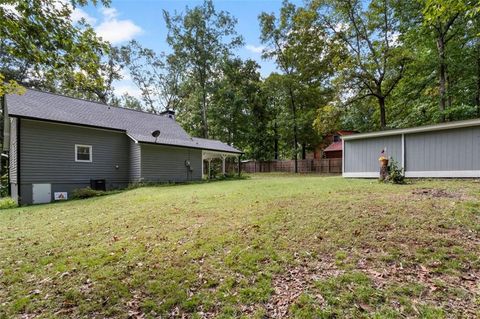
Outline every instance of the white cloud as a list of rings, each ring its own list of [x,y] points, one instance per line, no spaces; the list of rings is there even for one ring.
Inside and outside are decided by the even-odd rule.
[[[126,93],[138,99],[142,99],[141,90],[137,87],[130,81],[126,81],[122,80],[124,81],[118,81],[114,88],[115,95],[120,96],[121,96]]]
[[[79,8],[75,8],[72,12],[71,16],[71,20],[75,23],[81,21],[79,20],[84,19],[88,24],[93,25],[98,21],[93,17],[83,10]]]
[[[118,15],[118,11],[114,8],[104,8],[101,10],[103,17],[103,21],[97,26],[95,28],[96,33],[105,40],[110,42],[112,44],[118,44],[122,42],[129,41],[142,32],[141,28],[129,19],[121,20],[117,19]]]
[[[115,8],[111,7],[104,7],[100,10],[106,20],[110,20],[113,19],[118,16],[118,12]]]
[[[249,44],[250,45],[246,45],[246,49],[251,52],[259,54],[263,51],[265,47],[263,46],[257,46]]]

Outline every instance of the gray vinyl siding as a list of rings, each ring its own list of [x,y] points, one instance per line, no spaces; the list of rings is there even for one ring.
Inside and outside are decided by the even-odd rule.
[[[107,187],[119,183],[128,183],[129,175],[129,140],[125,133],[74,126],[22,119],[20,130],[20,150],[21,184],[42,183],[89,184],[90,179],[106,179]],[[92,162],[75,162],[75,144],[92,145]]]
[[[55,192],[67,192],[70,198],[75,189],[82,188],[90,185],[90,179],[105,179],[107,189],[122,188],[127,186],[131,182],[145,181],[152,182],[181,182],[193,180],[202,180],[202,150],[194,149],[137,143],[133,141],[123,132],[60,124],[41,121],[22,119],[12,121],[12,142],[11,174],[16,177],[16,146],[20,146],[18,167],[21,171],[20,179],[11,183],[12,195],[17,196],[21,204],[31,204],[33,200],[32,184],[41,183],[51,184],[52,201]],[[92,145],[92,162],[75,162],[75,144]],[[17,140],[15,123],[19,123],[20,135]],[[184,165],[187,159],[191,164],[191,171]]]
[[[344,140],[344,172],[352,173],[373,172],[379,171],[379,164],[378,159],[383,148],[386,148],[387,152],[387,156],[392,158],[400,163],[401,162],[402,146],[401,134],[397,136],[392,136],[353,140]]]
[[[15,118],[10,118],[10,140],[9,163],[9,173],[10,183],[17,183],[17,119]]]
[[[159,145],[141,144],[141,177],[143,181],[150,182],[181,182],[193,180],[201,180],[202,176],[201,168],[202,162],[202,150],[175,147],[171,147]],[[190,161],[192,170],[190,173],[185,165],[186,160]]]
[[[133,140],[130,140],[130,169],[129,174],[131,183],[136,183],[140,182],[141,176],[141,148],[139,143],[135,143]]]
[[[405,141],[406,171],[446,171],[469,170],[480,170],[480,127],[471,127],[469,128],[463,128],[431,132],[427,132],[405,135]]]

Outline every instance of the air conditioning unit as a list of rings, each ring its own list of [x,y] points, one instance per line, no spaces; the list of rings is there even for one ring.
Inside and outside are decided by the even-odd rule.
[[[90,188],[94,190],[105,191],[106,191],[106,183],[105,179],[91,179],[90,182]]]

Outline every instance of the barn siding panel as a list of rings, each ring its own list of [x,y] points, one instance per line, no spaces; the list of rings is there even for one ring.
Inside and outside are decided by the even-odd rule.
[[[200,150],[175,147],[171,147],[159,145],[141,144],[141,177],[143,181],[152,182],[183,182],[193,180],[201,180],[202,176],[201,168],[202,162],[202,151]],[[190,161],[192,170],[190,173],[185,165],[186,160]]]
[[[383,148],[387,149],[386,155],[401,163],[402,143],[401,135],[394,135],[396,136],[379,137],[366,139],[352,140],[345,140],[345,153],[344,157],[345,162],[344,167],[345,172],[350,173],[375,172],[379,171],[379,164],[378,159]]]
[[[406,156],[406,171],[446,171],[469,170],[480,170],[480,127],[471,127],[469,128],[464,128],[430,132],[425,132],[413,134],[409,134],[405,136]]]

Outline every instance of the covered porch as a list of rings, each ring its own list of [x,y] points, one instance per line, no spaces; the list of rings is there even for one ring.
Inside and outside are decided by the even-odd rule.
[[[222,176],[225,176],[227,172],[226,169],[226,163],[227,159],[232,159],[237,169],[235,173],[237,173],[240,177],[241,171],[241,153],[234,153],[206,150],[202,150],[202,171],[203,177],[211,178],[212,174],[212,161],[217,160],[221,160],[221,172]],[[204,172],[206,168],[206,173]]]

